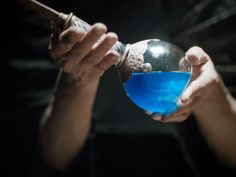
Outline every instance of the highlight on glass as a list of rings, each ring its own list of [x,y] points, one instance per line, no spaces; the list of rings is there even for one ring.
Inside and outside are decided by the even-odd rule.
[[[141,70],[142,71],[137,70],[132,72],[131,76],[126,80],[123,81],[123,86],[126,92],[128,97],[138,106],[144,110],[153,113],[160,115],[168,115],[176,111],[178,107],[177,103],[182,93],[188,84],[190,80],[191,76],[191,66],[185,59],[185,55],[183,51],[173,44],[163,41],[153,39],[149,40],[141,41],[141,46],[146,49],[141,51],[143,52],[137,55],[142,56],[142,62],[146,67],[150,67],[145,71]]]

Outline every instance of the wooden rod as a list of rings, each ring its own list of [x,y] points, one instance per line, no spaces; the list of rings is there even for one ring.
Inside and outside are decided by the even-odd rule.
[[[59,18],[60,12],[59,12],[55,10],[50,7],[46,6],[46,5],[39,2],[35,0],[18,0],[19,2],[23,4],[27,7],[39,13],[40,14],[41,14],[50,20],[56,21]]]

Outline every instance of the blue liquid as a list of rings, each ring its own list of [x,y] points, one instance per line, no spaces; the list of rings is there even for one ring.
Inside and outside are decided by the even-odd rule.
[[[167,115],[177,110],[177,102],[179,98],[189,81],[191,74],[190,72],[151,72],[149,73],[132,73],[131,77],[128,81],[124,83],[124,88],[128,96],[136,105],[145,110],[154,113],[161,115]]]

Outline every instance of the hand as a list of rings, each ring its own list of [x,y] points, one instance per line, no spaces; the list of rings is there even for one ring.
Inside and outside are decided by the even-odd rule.
[[[190,83],[186,89],[184,91],[181,97],[178,102],[178,107],[179,107],[177,111],[168,116],[157,116],[153,115],[153,120],[155,120],[165,122],[180,122],[186,120],[189,115],[194,109],[197,105],[201,103],[204,99],[208,99],[208,95],[211,94],[212,89],[219,83],[219,78],[218,74],[215,69],[212,61],[210,58],[201,48],[197,47],[191,47],[186,53],[186,59],[192,66],[192,75]]]
[[[64,31],[60,34],[54,27],[51,43],[49,47],[50,55],[55,62],[67,73],[75,80],[80,83],[85,82],[97,81],[103,74],[106,70],[118,61],[119,55],[117,52],[110,50],[113,45],[117,40],[117,35],[113,33],[109,33],[105,34],[106,30],[106,26],[100,23],[97,23],[91,27],[91,29],[87,32],[82,31],[80,28],[73,26]]]

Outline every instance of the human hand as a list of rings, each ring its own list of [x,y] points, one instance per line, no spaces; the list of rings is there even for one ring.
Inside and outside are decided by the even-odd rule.
[[[210,58],[201,48],[197,47],[191,47],[186,53],[186,59],[192,66],[192,75],[191,80],[189,84],[178,101],[178,110],[170,115],[166,116],[153,115],[152,117],[154,121],[155,120],[163,122],[180,122],[186,120],[189,115],[194,109],[196,106],[206,99],[208,99],[208,95],[210,95],[215,86],[219,83],[219,78],[218,74],[215,69],[212,61]]]
[[[73,26],[60,33],[57,28],[53,28],[53,35],[51,39],[51,43],[49,46],[50,55],[55,62],[62,68],[64,72],[68,73],[75,81],[80,83],[97,81],[103,74],[106,70],[118,61],[119,55],[117,52],[110,50],[113,45],[117,40],[117,35],[113,33],[109,33],[105,34],[107,30],[105,24],[97,23],[92,26],[90,30],[86,32],[77,27]]]

